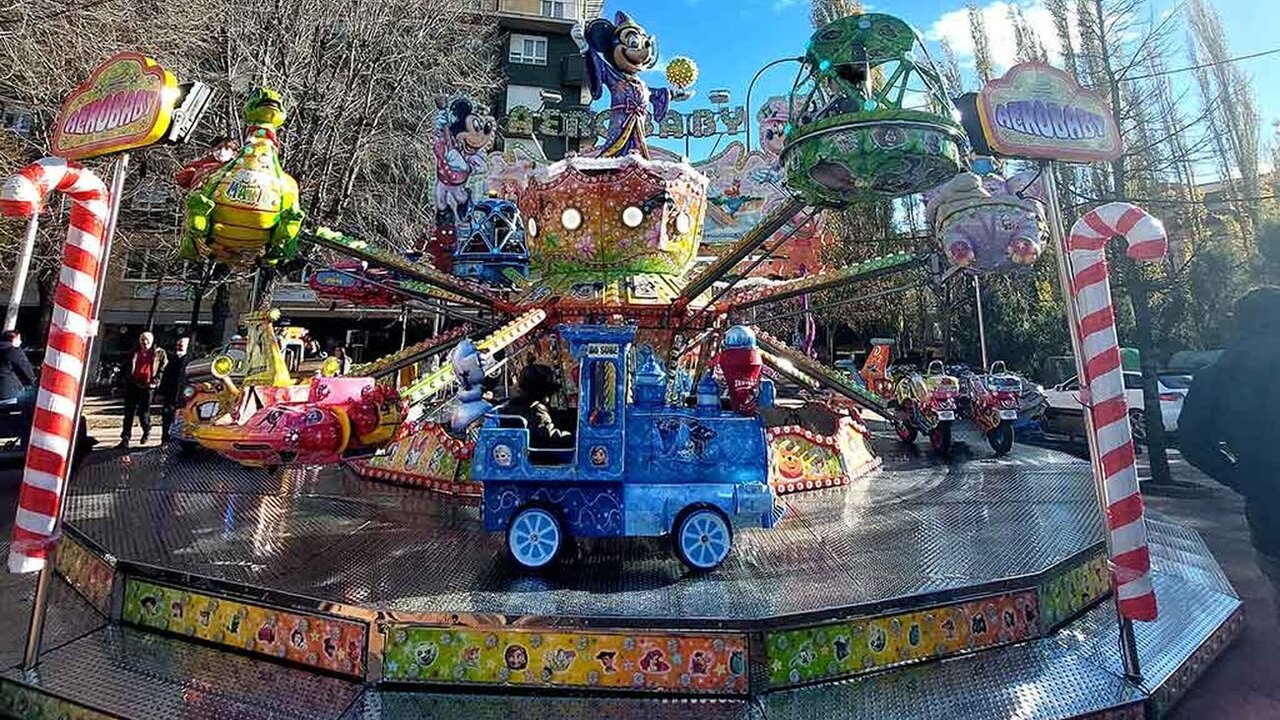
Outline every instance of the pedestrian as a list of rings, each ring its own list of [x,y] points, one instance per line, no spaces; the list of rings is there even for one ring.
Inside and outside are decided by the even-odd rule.
[[[21,348],[22,344],[21,334],[14,330],[6,330],[0,337],[0,404],[12,405],[17,404],[28,395],[30,388],[35,384],[35,373],[24,352]]]
[[[344,346],[337,346],[334,350],[333,356],[337,362],[338,374],[343,375],[347,374],[351,366],[351,361],[347,354]]]
[[[153,394],[161,379],[167,363],[167,358],[163,349],[155,346],[153,333],[147,331],[139,336],[137,349],[133,355],[129,367],[129,372],[125,379],[124,421],[119,449],[127,449],[130,443],[135,415],[142,430],[141,444],[145,445],[149,440],[151,425],[150,410],[153,399]]]
[[[176,341],[174,351],[163,371],[158,389],[158,393],[162,408],[161,442],[166,444],[169,440],[171,430],[178,408],[184,404],[183,390],[186,384],[189,341],[188,337],[181,337]]]
[[[1273,376],[1280,363],[1280,288],[1266,287],[1253,290],[1238,301],[1235,312],[1235,338],[1215,363],[1197,372],[1185,399],[1179,419],[1180,450],[1186,459],[1214,479],[1242,494],[1246,502],[1246,514],[1254,546],[1263,558],[1261,564],[1274,583],[1280,585],[1280,451],[1280,424],[1266,420],[1280,407],[1280,387]]]

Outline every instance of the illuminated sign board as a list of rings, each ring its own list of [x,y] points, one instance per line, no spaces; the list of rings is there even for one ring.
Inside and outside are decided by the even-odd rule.
[[[172,121],[175,106],[181,94],[176,77],[149,58],[133,52],[125,52],[113,56],[95,70],[87,81],[74,90],[64,102],[54,126],[52,150],[55,155],[69,159],[83,159],[148,146],[161,140]]]
[[[1100,95],[1079,85],[1075,79],[1062,71],[1042,63],[1032,62],[1015,66],[1003,77],[988,83],[978,94],[977,105],[983,132],[992,150],[1001,156],[1089,163],[1115,160],[1123,153],[1123,143],[1110,108]]]

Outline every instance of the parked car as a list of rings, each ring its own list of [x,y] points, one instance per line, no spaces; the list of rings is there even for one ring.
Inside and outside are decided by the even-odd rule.
[[[1083,408],[1079,400],[1079,383],[1077,377],[1073,377],[1045,392],[1049,404],[1045,414],[1045,428],[1047,432],[1074,437],[1084,437]],[[1161,413],[1164,428],[1167,433],[1177,433],[1178,420],[1186,394],[1192,382],[1192,376],[1180,373],[1160,373],[1158,377]],[[1143,444],[1146,439],[1146,421],[1142,389],[1142,373],[1126,371],[1124,375],[1125,394],[1135,441]]]

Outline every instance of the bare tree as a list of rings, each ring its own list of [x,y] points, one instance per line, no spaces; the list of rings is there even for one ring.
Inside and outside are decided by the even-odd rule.
[[[863,7],[860,0],[812,0],[810,16],[812,25],[818,28],[838,19],[863,12]]]
[[[1257,201],[1246,200],[1259,197],[1259,167],[1261,119],[1251,84],[1240,68],[1230,60],[1231,54],[1221,19],[1215,8],[1201,0],[1189,0],[1186,11],[1193,39],[1194,56],[1209,66],[1198,72],[1198,82],[1203,92],[1221,96],[1220,110],[1224,163],[1221,168],[1222,180],[1235,196],[1238,208],[1255,228],[1260,221]]]
[[[290,118],[281,133],[285,168],[298,180],[309,224],[339,224],[356,233],[382,237],[401,249],[416,246],[428,235],[433,219],[429,194],[434,164],[431,149],[436,96],[464,93],[484,102],[500,83],[496,73],[496,24],[492,18],[492,3],[476,0],[194,0],[181,3],[149,3],[144,11],[135,4],[97,3],[73,6],[51,0],[33,0],[0,10],[0,99],[28,108],[34,119],[23,150],[31,159],[47,152],[51,124],[63,98],[91,69],[112,53],[131,48],[153,57],[184,79],[201,79],[220,91],[219,103],[204,123],[197,147],[219,136],[240,137],[240,107],[249,90],[262,84],[282,91]],[[173,238],[156,257],[168,263],[175,248],[182,196],[169,182],[178,164],[203,150],[150,149],[138,155],[137,169],[127,189],[120,229],[122,249],[138,238]],[[131,208],[130,197],[166,187],[171,210],[166,226],[150,227]],[[36,274],[50,290],[58,240],[42,240]]]
[[[964,84],[958,60],[954,49],[946,39],[941,39],[939,43],[942,51],[942,61],[940,65],[940,76],[948,95],[954,98],[964,93]]]
[[[970,30],[974,46],[974,58],[975,70],[982,83],[990,81],[994,76],[994,70],[984,18],[982,10],[974,1],[970,0],[967,7]]]

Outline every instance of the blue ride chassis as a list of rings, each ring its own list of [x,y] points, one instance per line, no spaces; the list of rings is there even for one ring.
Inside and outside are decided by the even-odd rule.
[[[486,427],[480,431],[473,457],[473,478],[483,483],[483,520],[486,531],[504,532],[517,510],[535,503],[555,510],[571,535],[590,538],[656,536],[670,533],[681,512],[694,507],[712,507],[722,512],[733,528],[750,527],[773,528],[785,511],[767,480],[765,434],[761,420],[724,411],[705,412],[664,407],[651,409],[629,406],[621,427],[606,435],[582,425],[576,450],[565,450],[569,463],[543,466],[529,461],[527,429]]]

